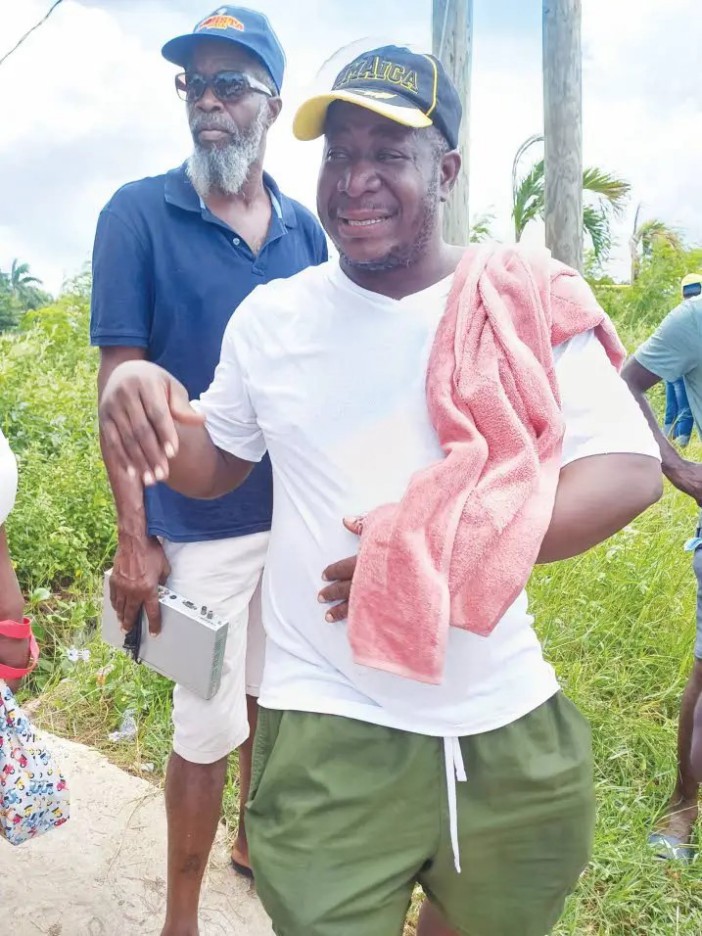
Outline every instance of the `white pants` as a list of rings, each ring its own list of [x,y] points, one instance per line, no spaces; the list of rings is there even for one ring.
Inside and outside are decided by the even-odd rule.
[[[265,638],[261,617],[261,579],[268,545],[269,533],[259,533],[246,536],[191,543],[163,542],[164,550],[171,567],[168,585],[175,592],[199,604],[205,604],[230,621],[220,687],[213,699],[205,700],[176,684],[173,697],[174,751],[189,763],[212,764],[230,753],[247,739],[249,731],[245,694],[258,696],[265,658]]]

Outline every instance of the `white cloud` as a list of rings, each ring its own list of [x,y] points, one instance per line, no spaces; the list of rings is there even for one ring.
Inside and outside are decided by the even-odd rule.
[[[88,259],[98,210],[120,184],[165,170],[182,161],[191,147],[183,110],[172,88],[173,67],[161,59],[160,48],[165,39],[188,30],[213,4],[196,0],[66,0],[53,15],[0,69],[3,123],[0,151],[3,211],[0,221],[0,269],[18,255],[54,289]],[[639,199],[647,211],[685,228],[692,239],[702,240],[699,206],[702,202],[702,176],[698,168],[698,130],[702,108],[696,62],[702,39],[702,19],[693,0],[589,0],[584,5],[585,83],[585,159],[628,178],[634,186],[631,215]],[[476,22],[471,128],[471,206],[474,213],[494,205],[499,215],[497,234],[510,237],[511,162],[518,144],[542,127],[541,64],[537,4],[531,21],[524,20],[523,0],[504,0],[504,19],[495,18],[493,0],[475,0]],[[291,140],[289,128],[295,105],[309,87],[324,59],[344,44],[364,36],[388,38],[402,25],[398,40],[426,46],[430,39],[430,1],[357,0],[352,4],[306,0],[250,0],[270,16],[288,53],[284,112],[270,137],[268,167],[286,192],[313,207],[319,148]],[[0,3],[0,54],[47,10],[50,0]],[[619,231],[622,245],[616,269],[624,273],[628,218]]]

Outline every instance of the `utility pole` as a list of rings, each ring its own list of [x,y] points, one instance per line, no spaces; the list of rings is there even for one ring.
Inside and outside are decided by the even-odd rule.
[[[458,91],[463,107],[463,116],[458,146],[462,159],[462,167],[450,199],[444,210],[444,236],[449,243],[462,246],[467,245],[469,238],[469,153],[470,97],[473,25],[473,0],[433,0],[432,17],[433,54],[440,59]]]
[[[583,267],[582,136],[582,61],[581,36],[582,0],[543,0],[543,59],[545,199],[545,224],[546,244],[555,258],[581,271]]]

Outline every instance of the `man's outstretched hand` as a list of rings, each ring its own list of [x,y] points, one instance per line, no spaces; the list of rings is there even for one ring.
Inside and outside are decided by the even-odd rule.
[[[344,620],[348,617],[350,594],[358,557],[355,555],[332,564],[325,569],[322,576],[325,581],[330,583],[319,592],[318,598],[321,604],[334,604],[325,615],[325,620],[330,623],[338,622]],[[346,529],[360,537],[362,530],[362,518],[345,518],[343,522]]]
[[[105,385],[99,408],[100,425],[104,441],[112,451],[119,465],[132,477],[140,476],[146,487],[167,479],[169,475],[169,460],[177,455],[179,443],[177,424],[192,425],[203,425],[206,418],[191,407],[185,387],[163,369],[154,364],[140,360],[123,363],[116,368]]]

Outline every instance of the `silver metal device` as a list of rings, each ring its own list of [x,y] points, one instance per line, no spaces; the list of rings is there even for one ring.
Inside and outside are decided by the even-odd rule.
[[[165,587],[159,587],[162,626],[160,635],[154,637],[149,633],[147,616],[143,610],[134,629],[127,636],[122,630],[110,600],[110,571],[105,572],[103,602],[102,636],[107,643],[130,654],[133,658],[205,699],[211,699],[219,689],[229,622],[217,615],[205,605],[199,605]]]

